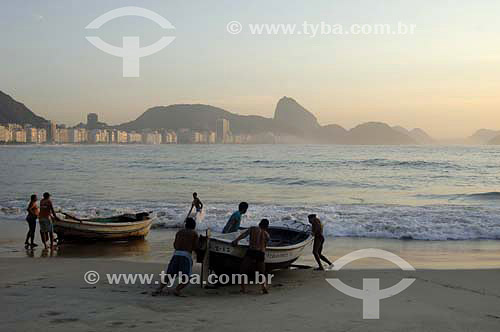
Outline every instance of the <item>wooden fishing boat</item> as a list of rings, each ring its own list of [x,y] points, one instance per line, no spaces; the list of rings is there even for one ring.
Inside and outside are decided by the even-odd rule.
[[[105,218],[79,219],[68,214],[62,214],[65,216],[54,222],[54,231],[58,236],[58,240],[125,240],[143,238],[148,235],[152,222],[149,213],[140,213],[136,214],[127,214]]]
[[[289,268],[300,256],[308,245],[310,245],[313,239],[308,225],[299,223],[299,227],[279,226],[270,226],[268,232],[270,236],[270,240],[266,248],[265,259],[266,271]],[[233,246],[231,242],[244,231],[242,230],[237,232],[225,234],[212,232],[209,237],[200,235],[201,249],[197,251],[197,259],[199,263],[203,263],[204,257],[207,264],[205,255],[208,242],[209,254],[208,264],[209,269],[219,274],[224,273],[238,273],[243,258],[248,248],[248,238],[241,240],[237,246]]]

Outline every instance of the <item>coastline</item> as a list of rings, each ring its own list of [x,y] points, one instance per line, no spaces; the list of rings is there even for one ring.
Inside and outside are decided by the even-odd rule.
[[[439,270],[500,269],[500,241],[490,240],[441,241],[403,240],[368,238],[336,238],[327,237],[324,247],[324,253],[333,261],[350,252],[361,249],[376,248],[389,251],[403,258],[417,269]],[[24,257],[37,258],[53,257],[62,258],[74,258],[107,259],[147,263],[154,263],[167,264],[173,251],[173,241],[177,229],[156,229],[151,231],[145,240],[138,240],[129,242],[113,243],[99,242],[90,244],[80,243],[68,243],[59,249],[51,252],[42,250],[37,227],[35,242],[40,245],[33,251],[25,250],[23,246],[27,226],[24,221],[1,221],[3,231],[0,235],[0,257],[9,258],[20,258]],[[348,264],[348,269],[393,269],[398,268],[391,263],[378,259],[368,258]],[[296,264],[315,266],[316,264],[311,252],[312,248],[306,248]]]

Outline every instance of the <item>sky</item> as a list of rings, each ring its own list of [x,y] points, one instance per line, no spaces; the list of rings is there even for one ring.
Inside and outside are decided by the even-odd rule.
[[[0,0],[0,89],[45,118],[71,125],[85,120],[88,112],[97,112],[104,123],[115,124],[132,120],[152,106],[185,103],[200,103],[214,105],[239,114],[255,114],[272,118],[277,101],[283,96],[292,97],[316,115],[321,124],[339,124],[348,129],[366,121],[380,121],[409,128],[420,127],[436,138],[465,137],[480,128],[500,129],[500,19],[500,0],[443,0],[399,1],[386,0],[246,1],[88,0],[18,1]],[[413,34],[342,34],[251,34],[250,24],[296,24],[300,29],[304,21],[310,24],[327,24],[348,29],[352,25],[390,24],[394,28],[399,22],[416,26]],[[156,53],[139,60],[140,77],[123,77],[122,58],[105,53],[88,42],[85,36],[97,36],[107,43],[122,47],[122,36],[139,36],[141,47],[153,44],[163,36],[175,36],[174,42]],[[147,18],[130,16],[112,19],[97,30],[84,29],[89,23],[106,12],[125,6],[136,6],[148,9],[167,19],[176,28],[166,30]],[[238,34],[230,34],[227,29],[230,21],[239,21],[243,30]]]

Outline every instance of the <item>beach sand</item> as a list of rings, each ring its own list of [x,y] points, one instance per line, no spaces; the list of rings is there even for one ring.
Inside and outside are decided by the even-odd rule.
[[[420,271],[410,273],[397,270],[343,270],[336,272],[321,272],[310,270],[293,270],[276,272],[268,295],[260,295],[257,286],[250,286],[250,294],[239,294],[237,285],[210,290],[201,289],[198,285],[191,285],[185,290],[186,298],[179,298],[171,295],[156,297],[149,295],[155,285],[109,285],[105,273],[157,273],[165,266],[161,264],[129,262],[105,259],[48,258],[46,259],[0,258],[0,289],[3,309],[0,313],[3,331],[102,331],[106,330],[129,331],[141,330],[156,331],[219,331],[224,330],[255,331],[427,331],[498,331],[500,324],[500,270]],[[326,282],[324,278],[337,278],[354,287],[361,288],[362,278],[380,277],[382,289],[395,284],[404,276],[417,279],[410,287],[399,294],[380,302],[380,320],[362,320],[362,302],[336,290]],[[85,284],[83,277],[88,270],[98,271],[102,279],[95,285]]]
[[[152,232],[146,242],[114,245],[68,246],[52,252],[38,249],[32,254],[22,249],[21,223],[6,227],[0,241],[2,249],[0,260],[0,293],[3,308],[0,312],[1,330],[8,331],[145,331],[217,331],[226,330],[249,331],[458,331],[498,331],[500,327],[500,269],[465,269],[467,260],[473,259],[475,250],[462,250],[462,256],[467,257],[460,270],[437,270],[419,269],[415,272],[407,272],[396,269],[373,269],[374,265],[349,266],[337,272],[319,272],[311,269],[276,271],[268,295],[260,294],[258,286],[249,286],[250,294],[240,295],[238,285],[221,287],[217,289],[203,289],[198,285],[191,285],[185,290],[186,298],[170,296],[151,297],[150,293],[158,286],[154,283],[149,285],[110,284],[105,275],[109,273],[153,273],[157,282],[170,257],[172,232]],[[498,244],[463,244],[452,250],[453,244],[411,241],[345,241],[342,246],[335,240],[335,251],[357,249],[366,245],[378,244],[380,248],[402,253],[411,263],[428,261],[434,252],[434,260],[441,261],[453,254],[459,256],[457,248],[486,248],[488,263],[495,256]],[[380,288],[387,288],[397,283],[404,277],[416,278],[415,282],[401,293],[380,301],[380,319],[363,319],[362,301],[348,296],[332,287],[325,279],[336,278],[353,287],[362,288],[363,278],[380,278]],[[100,273],[100,281],[93,286],[84,282],[84,274],[91,270]],[[312,264],[309,252],[299,263]],[[195,273],[199,273],[199,265],[195,265]],[[423,253],[418,257],[419,247]]]

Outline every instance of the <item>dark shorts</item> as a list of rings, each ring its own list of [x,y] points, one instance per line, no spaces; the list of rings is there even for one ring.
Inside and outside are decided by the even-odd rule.
[[[246,257],[253,259],[258,263],[264,262],[265,260],[265,253],[261,251],[252,249],[248,249],[245,256]]]
[[[31,232],[35,232],[36,228],[36,222],[37,218],[36,216],[28,215],[26,218],[26,220],[29,226],[29,231]]]
[[[172,275],[176,275],[180,273],[180,272],[187,275],[191,275],[191,270],[192,268],[190,260],[186,257],[177,255],[173,255],[171,259],[168,266],[167,270],[167,274]]]
[[[314,237],[313,248],[313,252],[321,252],[323,248],[323,245],[325,240],[324,236],[320,235]]]

